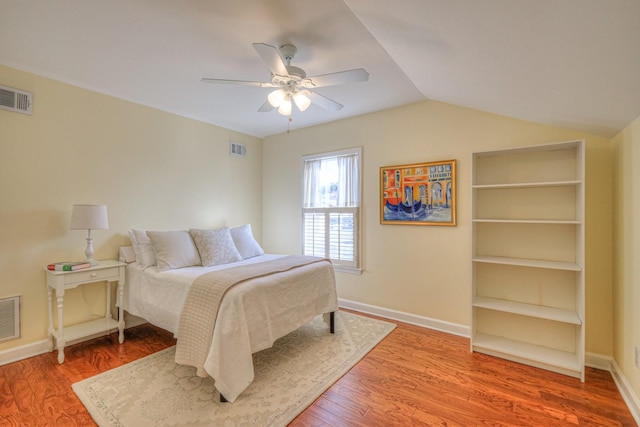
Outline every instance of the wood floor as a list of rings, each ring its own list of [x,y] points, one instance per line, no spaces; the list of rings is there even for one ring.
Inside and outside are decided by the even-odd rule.
[[[636,426],[632,416],[624,403],[609,373],[588,368],[586,382],[480,354],[470,353],[468,339],[397,322],[398,327],[350,371],[293,421],[290,426],[367,426],[574,426]],[[149,324],[127,330],[124,344],[118,345],[116,334],[68,347],[65,352],[65,364],[58,364],[55,352],[0,366],[0,426],[90,426],[95,424],[72,390],[71,384],[174,345],[175,341],[169,333]]]

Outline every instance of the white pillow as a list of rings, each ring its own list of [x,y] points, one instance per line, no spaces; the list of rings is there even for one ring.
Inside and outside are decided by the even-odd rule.
[[[164,271],[172,269],[200,265],[202,264],[197,249],[189,232],[185,230],[180,231],[147,231],[147,235],[151,241],[155,254],[157,267],[158,271]]]
[[[119,256],[118,260],[121,262],[127,263],[128,264],[136,261],[136,254],[134,249],[133,246],[124,246],[119,248]]]
[[[203,266],[211,266],[239,261],[243,259],[235,246],[228,227],[220,229],[212,230],[191,229],[190,233],[200,254],[201,261]]]
[[[250,223],[245,225],[231,228],[230,233],[236,248],[243,259],[259,256],[264,254],[264,251],[254,238]]]
[[[143,269],[152,266],[156,265],[156,259],[153,247],[149,238],[144,230],[137,230],[133,229],[129,231],[129,235],[136,257],[136,261]]]

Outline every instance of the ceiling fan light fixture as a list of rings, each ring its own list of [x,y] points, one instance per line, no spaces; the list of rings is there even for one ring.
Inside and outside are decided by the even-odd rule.
[[[276,89],[278,90],[273,91],[269,94],[267,98],[270,105],[276,108],[280,106],[284,100],[286,96],[285,92],[280,89]]]
[[[291,99],[291,95],[287,93],[284,97],[283,101],[280,104],[278,108],[278,113],[287,116],[291,115],[292,108]]]
[[[297,91],[299,92],[294,93],[293,98],[296,105],[301,112],[303,112],[310,106],[311,102],[311,101],[307,95],[307,94],[302,91]]]
[[[253,81],[211,78],[203,78],[202,82],[217,84],[226,84],[275,88],[267,95],[267,100],[258,108],[258,112],[270,112],[277,108],[280,114],[290,116],[292,111],[292,103],[295,102],[297,109],[302,112],[306,110],[311,103],[322,109],[334,112],[342,109],[343,105],[313,91],[314,88],[368,81],[369,74],[361,68],[308,77],[306,72],[301,68],[291,65],[297,51],[296,47],[290,44],[284,44],[279,49],[274,46],[263,43],[252,43],[253,47],[271,72],[271,81]]]

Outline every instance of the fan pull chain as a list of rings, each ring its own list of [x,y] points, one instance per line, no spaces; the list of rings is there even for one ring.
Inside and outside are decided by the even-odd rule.
[[[290,125],[292,121],[292,117],[290,115],[288,118],[287,129],[287,133],[290,133]]]

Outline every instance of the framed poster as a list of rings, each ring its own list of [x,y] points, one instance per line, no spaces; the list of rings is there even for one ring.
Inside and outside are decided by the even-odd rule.
[[[441,161],[394,166],[380,167],[380,224],[431,225],[456,226],[456,160]]]

